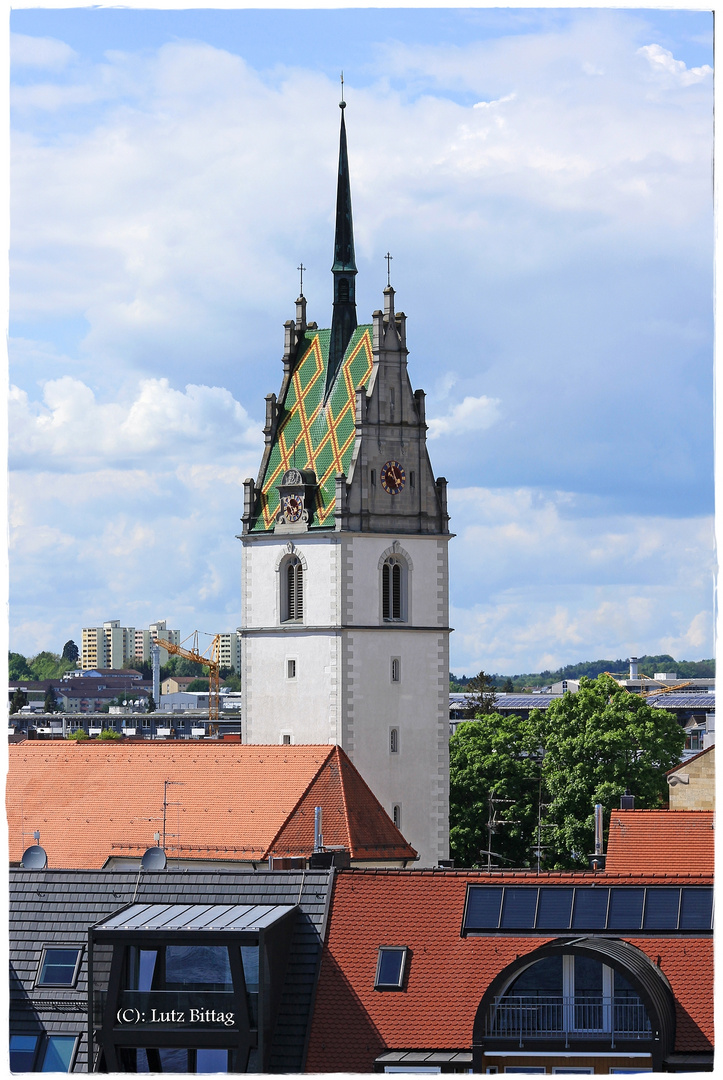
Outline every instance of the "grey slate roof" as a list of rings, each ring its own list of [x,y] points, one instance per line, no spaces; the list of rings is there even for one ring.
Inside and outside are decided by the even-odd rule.
[[[28,871],[12,867],[9,874],[10,981],[10,1031],[14,1034],[49,1033],[81,1035],[74,1071],[88,1072],[87,1015],[87,927],[98,924],[130,904],[167,906],[172,904],[218,906],[265,906],[276,909],[300,904],[301,910],[294,927],[284,989],[272,1049],[271,1072],[302,1072],[306,1040],[334,871],[212,871],[131,873],[123,871],[59,870]],[[43,947],[83,947],[82,963],[75,988],[35,988]]]

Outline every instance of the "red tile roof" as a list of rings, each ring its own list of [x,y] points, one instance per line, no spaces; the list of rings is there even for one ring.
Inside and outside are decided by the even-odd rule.
[[[712,811],[696,810],[615,810],[611,815],[605,869],[610,872],[625,872],[714,873],[714,815]]]
[[[515,883],[566,884],[593,881],[592,874],[489,874],[471,871],[350,870],[337,875],[314,1012],[306,1067],[308,1072],[370,1072],[375,1058],[386,1050],[406,1049],[471,1050],[475,1013],[491,980],[512,961],[554,939],[535,936],[470,936],[463,939],[460,934],[467,884]],[[713,944],[711,938],[635,937],[627,940],[661,965],[677,1001],[676,1051],[709,1051],[713,1036]],[[383,993],[373,990],[379,946],[407,946],[410,951],[407,982],[404,991]],[[711,884],[710,877],[659,875],[615,875],[607,873],[594,878],[607,884]]]
[[[112,856],[137,856],[153,843],[153,834],[162,829],[165,779],[181,785],[169,787],[166,830],[168,856],[182,858],[265,860],[269,855],[310,854],[314,844],[314,806],[322,806],[324,843],[349,848],[354,859],[414,859],[416,854],[385,812],[341,748],[325,745],[267,746],[217,742],[149,742],[125,744],[26,741],[9,747],[9,771],[6,793],[11,863],[18,861],[37,828],[52,868],[100,868]]]

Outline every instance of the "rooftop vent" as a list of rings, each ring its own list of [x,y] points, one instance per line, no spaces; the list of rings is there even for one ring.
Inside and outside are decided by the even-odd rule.
[[[620,798],[620,810],[635,810],[635,796],[631,794],[629,788],[628,788]]]

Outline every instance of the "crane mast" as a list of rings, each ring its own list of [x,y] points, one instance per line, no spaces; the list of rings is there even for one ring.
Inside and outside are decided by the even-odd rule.
[[[216,633],[207,651],[208,655],[199,652],[198,639],[199,632],[195,631],[192,636],[193,642],[191,649],[159,638],[156,643],[167,651],[206,666],[209,668],[209,696],[208,700],[209,720],[209,734],[218,734],[220,674],[220,635]]]

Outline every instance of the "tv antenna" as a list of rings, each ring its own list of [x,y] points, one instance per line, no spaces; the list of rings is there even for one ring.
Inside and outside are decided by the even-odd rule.
[[[168,803],[168,786],[185,786],[184,782],[165,780],[164,785],[163,818],[162,848],[165,853],[167,836],[174,836],[179,844],[180,842],[180,832],[176,834],[167,834],[167,807],[172,806],[180,807],[180,801]]]

